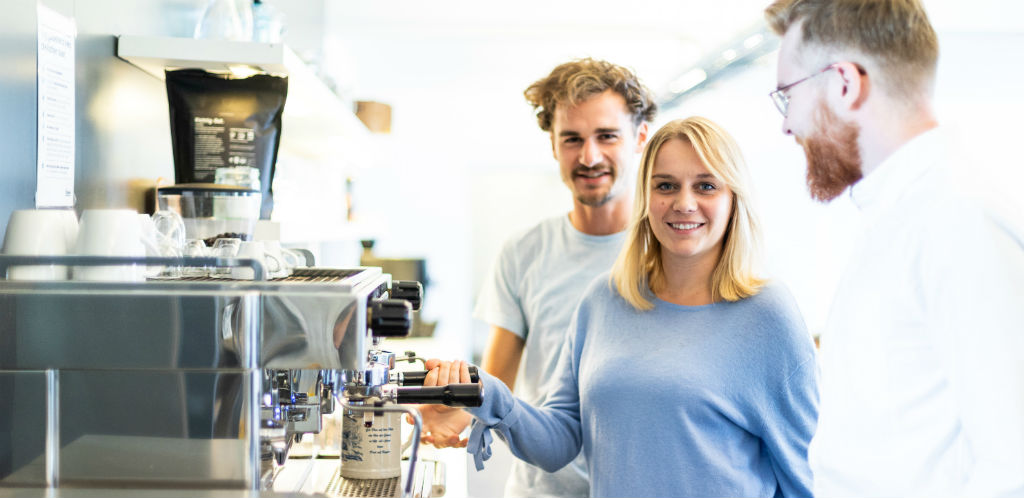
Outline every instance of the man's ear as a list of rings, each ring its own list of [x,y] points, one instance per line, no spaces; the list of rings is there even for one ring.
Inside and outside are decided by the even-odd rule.
[[[873,90],[870,77],[864,69],[853,63],[849,62],[841,62],[836,64],[836,71],[839,76],[841,88],[839,87],[838,102],[843,110],[856,111],[860,109],[866,101]]]
[[[637,127],[635,135],[636,135],[636,142],[635,153],[642,153],[644,147],[647,141],[649,128],[647,122],[642,122]]]
[[[555,135],[553,129],[549,133],[549,138],[550,138],[552,154],[553,158],[557,161],[559,159],[557,153],[555,142]]]

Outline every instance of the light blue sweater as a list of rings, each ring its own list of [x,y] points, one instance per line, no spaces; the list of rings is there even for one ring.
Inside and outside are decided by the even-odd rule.
[[[780,284],[769,284],[758,295],[739,301],[685,307],[656,299],[651,311],[636,311],[610,287],[606,273],[591,284],[578,307],[562,350],[551,394],[539,409],[515,398],[501,381],[480,371],[486,393],[483,406],[470,410],[476,418],[467,450],[476,455],[478,468],[489,455],[490,428],[508,442],[514,455],[551,472],[569,463],[582,448],[588,462],[591,496],[691,496],[708,497],[785,496],[808,497],[813,495],[806,451],[817,421],[817,365],[812,342],[790,293]]]

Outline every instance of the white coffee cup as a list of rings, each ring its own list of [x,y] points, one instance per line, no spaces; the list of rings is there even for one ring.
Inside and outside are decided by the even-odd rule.
[[[85,256],[104,256],[143,257],[147,254],[142,238],[141,224],[137,212],[126,209],[90,209],[83,211],[75,250],[75,254]],[[116,266],[79,266],[74,268],[74,276],[75,280],[100,281],[144,281],[144,268],[138,268],[134,265],[118,265]]]
[[[3,245],[3,253],[7,255],[28,256],[59,256],[66,255],[73,250],[73,238],[77,232],[77,220],[73,210],[61,209],[15,210],[9,219]],[[9,269],[8,277],[12,280],[67,280],[67,268],[59,265],[46,265],[44,266],[14,266]]]
[[[260,242],[264,245],[267,256],[276,259],[280,264],[279,270],[271,274],[272,277],[286,277],[291,275],[293,269],[299,264],[299,260],[297,254],[282,248],[280,242],[276,240],[264,240]]]
[[[307,261],[306,257],[303,253],[296,249],[288,248],[282,248],[282,253],[285,257],[286,260],[290,258],[294,263],[292,268],[307,267]]]
[[[272,277],[279,273],[283,268],[280,256],[268,253],[262,241],[242,241],[238,249],[236,257],[240,259],[253,259],[261,263],[267,274],[268,278]],[[231,277],[240,280],[251,280],[255,279],[255,273],[253,268],[244,266],[231,267]]]

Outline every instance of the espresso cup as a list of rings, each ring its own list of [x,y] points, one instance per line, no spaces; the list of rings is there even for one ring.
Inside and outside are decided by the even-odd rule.
[[[143,240],[140,219],[135,211],[124,209],[92,209],[83,211],[75,250],[75,254],[85,256],[101,256],[142,257],[146,256],[146,250]],[[144,269],[131,265],[113,265],[109,266],[79,266],[74,268],[74,280],[97,281],[117,281],[128,282],[145,280]]]
[[[238,252],[236,257],[240,259],[253,259],[258,261],[266,271],[268,278],[275,276],[283,269],[280,257],[267,252],[263,242],[259,241],[242,241],[239,247]],[[255,279],[255,273],[253,268],[242,266],[231,267],[231,277],[240,280],[251,280]]]
[[[297,259],[294,254],[283,249],[279,241],[275,240],[262,240],[265,249],[266,257],[278,262],[279,270],[271,272],[271,277],[285,277],[289,276],[297,265]]]
[[[3,253],[7,255],[26,256],[60,256],[69,254],[73,249],[74,243],[72,238],[76,236],[78,223],[73,211],[64,209],[39,209],[35,210],[15,210],[9,219],[3,245]],[[7,277],[12,280],[67,280],[68,272],[66,266],[52,265],[40,265],[38,266],[14,266],[10,268]]]

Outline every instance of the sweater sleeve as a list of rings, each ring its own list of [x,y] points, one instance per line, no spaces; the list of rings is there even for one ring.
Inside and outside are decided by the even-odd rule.
[[[818,407],[819,398],[817,386],[818,372],[816,361],[812,355],[789,376],[788,381],[782,390],[776,394],[774,406],[771,414],[763,418],[764,422],[761,437],[769,456],[778,484],[776,496],[793,497],[813,497],[812,476],[808,461],[808,447],[817,425]]]
[[[560,353],[555,377],[550,379],[549,394],[540,408],[533,406],[515,397],[503,382],[480,369],[480,374],[484,387],[484,403],[480,407],[467,409],[475,418],[466,451],[474,455],[477,470],[483,469],[483,461],[490,457],[491,430],[495,431],[500,439],[506,442],[515,456],[549,472],[554,472],[571,462],[580,452],[582,445],[582,433],[577,375],[579,355],[576,340],[578,309]]]
[[[813,497],[812,474],[808,459],[808,447],[817,427],[819,408],[819,383],[820,371],[813,343],[794,299],[782,284],[774,284],[770,308],[763,322],[770,324],[773,352],[769,356],[772,370],[779,369],[780,375],[777,381],[771,382],[762,406],[760,437],[771,464],[777,483],[776,496],[793,497]]]

